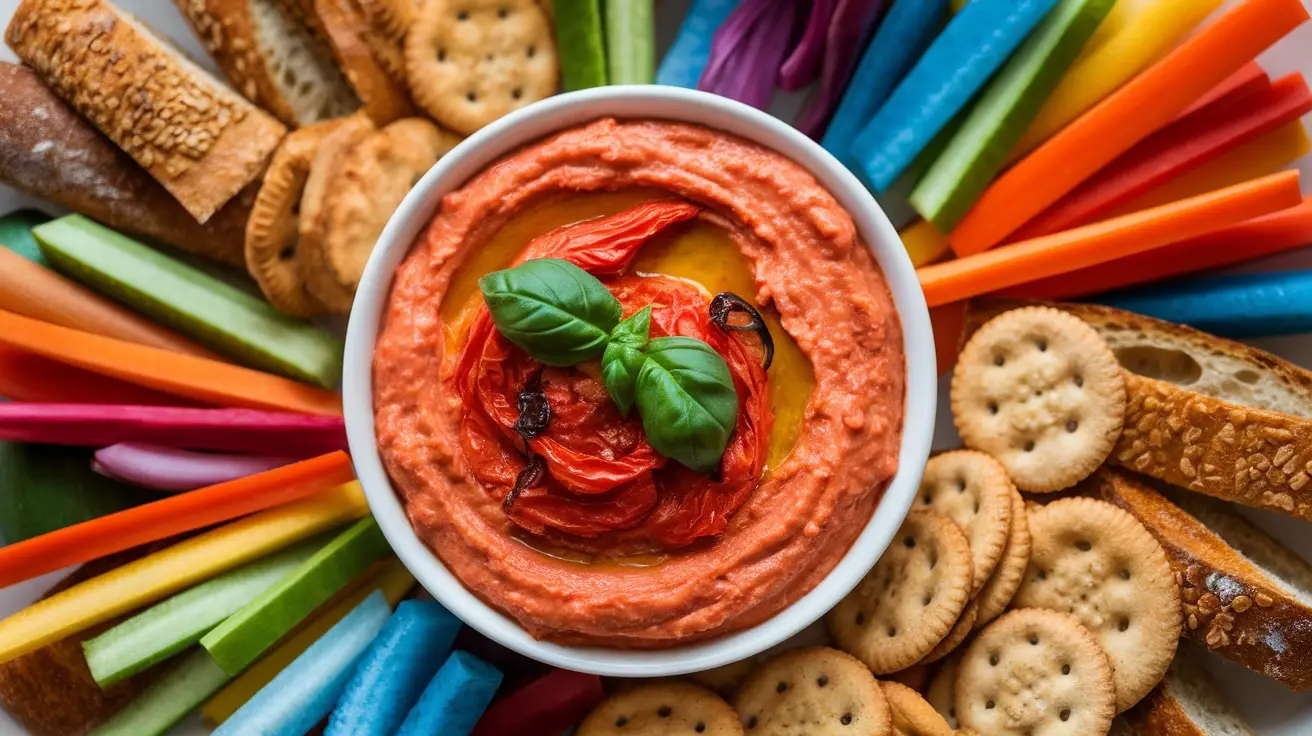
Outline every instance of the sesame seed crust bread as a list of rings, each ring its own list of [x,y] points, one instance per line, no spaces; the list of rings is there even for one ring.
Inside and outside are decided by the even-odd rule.
[[[1177,325],[1106,307],[1081,304],[1054,305],[1091,325],[1111,348],[1125,372],[1128,401],[1124,429],[1108,461],[1183,488],[1233,502],[1312,520],[1312,373],[1255,348]],[[997,301],[973,302],[966,319],[968,333],[994,314],[1022,303]]]
[[[1250,727],[1217,689],[1215,684],[1205,671],[1199,657],[1193,650],[1182,648],[1162,682],[1140,703],[1124,715],[1127,725],[1125,733],[1160,734],[1164,736],[1256,736],[1256,732]]]
[[[1220,502],[1204,497],[1151,485],[1151,481],[1104,468],[1096,478],[1101,497],[1136,516],[1160,542],[1182,587],[1185,637],[1234,662],[1276,680],[1296,691],[1312,689],[1312,566]],[[1170,499],[1161,494],[1162,489],[1172,494]]]
[[[258,185],[252,184],[232,199],[202,226],[156,180],[43,84],[32,69],[0,61],[0,180],[26,193],[83,214],[122,232],[174,246],[190,253],[239,267],[244,265],[242,242]]]
[[[257,177],[286,131],[282,124],[199,69],[125,13],[104,0],[23,0],[15,11],[7,31],[8,45],[50,86],[163,185],[197,221],[203,223]]]
[[[334,61],[331,51],[320,35],[298,19],[284,0],[174,0],[228,80],[239,92],[289,125],[298,127],[349,114],[360,106]]]

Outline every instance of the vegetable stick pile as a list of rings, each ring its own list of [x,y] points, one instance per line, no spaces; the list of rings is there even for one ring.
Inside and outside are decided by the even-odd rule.
[[[576,724],[603,696],[598,678],[551,669],[519,683],[458,643],[472,634],[435,602],[410,598],[416,580],[390,552],[353,476],[340,412],[341,340],[328,329],[287,317],[209,273],[80,215],[51,218],[26,210],[0,218],[0,398],[0,557],[0,588],[88,562],[78,581],[0,622],[0,684],[60,645],[84,652],[93,702],[82,713],[94,734],[162,734],[196,711],[219,733],[303,733],[320,725],[331,734],[560,732]],[[1312,93],[1301,74],[1272,78],[1255,58],[1309,18],[1300,0],[1179,0],[693,0],[667,54],[657,59],[654,0],[552,0],[564,91],[614,84],[662,84],[702,89],[766,109],[777,91],[811,90],[795,125],[843,163],[887,206],[916,213],[898,226],[930,306],[941,358],[952,359],[964,300],[983,295],[1060,300],[1093,299],[1238,337],[1312,330],[1312,277],[1296,271],[1219,277],[1213,271],[1312,244],[1312,201],[1288,167],[1310,151],[1302,117],[1312,111]],[[47,688],[67,680],[67,672],[49,672]],[[110,701],[113,692],[135,693],[130,702]]]

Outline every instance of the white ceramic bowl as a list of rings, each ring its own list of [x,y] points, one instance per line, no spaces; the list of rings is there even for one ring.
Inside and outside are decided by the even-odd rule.
[[[896,232],[872,197],[851,173],[821,147],[785,123],[751,107],[703,92],[663,86],[616,86],[559,95],[524,108],[480,130],[441,159],[410,192],[381,235],[361,281],[348,327],[344,376],[344,408],[351,453],[373,513],[398,556],[421,584],[440,602],[469,625],[500,644],[536,660],[567,669],[601,675],[643,677],[675,675],[707,669],[747,658],[783,641],[817,620],[846,595],[875,563],[899,527],[915,494],[929,450],[935,420],[936,376],[934,349],[927,309],[917,277]],[[905,414],[899,469],[871,520],[842,560],[816,588],[771,619],[755,627],[707,642],[655,651],[642,651],[564,646],[534,639],[514,621],[486,605],[464,588],[413,531],[380,460],[376,444],[372,395],[372,354],[394,272],[444,196],[495,161],[523,145],[555,132],[606,116],[625,118],[662,118],[706,125],[758,142],[805,167],[849,212],[884,272],[902,322],[907,373]]]

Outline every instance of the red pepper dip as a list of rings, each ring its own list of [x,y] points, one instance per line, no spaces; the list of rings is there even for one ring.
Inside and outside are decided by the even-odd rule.
[[[375,420],[381,456],[417,532],[468,589],[538,637],[573,644],[654,649],[693,642],[757,625],[807,593],[836,565],[869,520],[895,470],[902,424],[905,369],[900,326],[888,289],[849,216],[809,174],[783,156],[720,131],[673,122],[603,120],[561,133],[509,155],[448,196],[397,272],[374,358]],[[475,282],[489,272],[548,257],[567,262],[596,278],[617,299],[625,319],[650,306],[650,338],[695,338],[723,359],[737,404],[723,455],[703,473],[655,450],[637,410],[624,415],[606,388],[598,360],[563,366],[540,363],[500,332]],[[754,317],[756,330],[743,329],[743,315]]]

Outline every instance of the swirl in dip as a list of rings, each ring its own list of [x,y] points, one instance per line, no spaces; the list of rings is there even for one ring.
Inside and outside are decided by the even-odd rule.
[[[800,166],[760,146],[709,128],[671,122],[602,120],[563,132],[510,154],[449,195],[398,270],[374,356],[374,399],[380,452],[417,532],[467,588],[538,637],[573,644],[657,649],[714,637],[758,624],[807,593],[837,564],[869,520],[896,468],[903,414],[905,365],[900,324],[886,284],[847,212]],[[597,360],[564,367],[543,365],[506,339],[493,323],[477,282],[485,274],[538,258],[564,259],[596,277],[617,299],[626,318],[651,305],[651,337],[690,336],[710,346],[729,369],[738,409],[723,455],[710,472],[698,472],[655,451],[636,411],[625,417],[607,392]],[[711,300],[720,293],[736,294],[757,307],[775,345],[767,371],[763,336],[711,319]],[[516,431],[528,394],[546,400],[551,422],[531,437]]]

